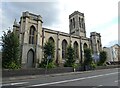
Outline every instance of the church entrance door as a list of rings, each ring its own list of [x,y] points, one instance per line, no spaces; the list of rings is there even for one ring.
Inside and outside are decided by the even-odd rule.
[[[33,50],[29,50],[27,56],[27,67],[29,68],[33,67],[34,59],[34,51]]]

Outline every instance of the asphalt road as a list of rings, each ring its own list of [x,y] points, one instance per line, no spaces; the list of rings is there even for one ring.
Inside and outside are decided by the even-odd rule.
[[[27,78],[25,79],[21,79],[21,80],[16,78],[12,81],[13,80],[6,82],[8,81],[4,82],[3,83],[2,88],[30,88],[28,87],[33,88],[39,87],[38,88],[41,86],[47,88],[45,87],[52,88],[56,88],[56,86],[62,87],[60,88],[70,87],[72,88],[74,86],[75,88],[77,87],[82,88],[80,87],[95,88],[100,88],[102,87],[107,88],[106,86],[108,86],[108,88],[114,88],[118,88],[118,84],[120,83],[120,80],[118,79],[120,75],[118,74],[120,74],[118,68],[113,68],[115,69],[107,69],[92,71],[79,72],[75,73],[67,74],[68,73],[64,74],[57,75],[53,76],[55,75],[50,76],[46,75],[34,77],[31,79]]]

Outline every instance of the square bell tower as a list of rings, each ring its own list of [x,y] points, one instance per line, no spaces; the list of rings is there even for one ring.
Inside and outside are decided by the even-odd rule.
[[[79,36],[84,37],[86,37],[85,22],[84,13],[78,12],[80,11],[76,11],[74,12],[70,15],[69,16],[69,26],[70,34]]]

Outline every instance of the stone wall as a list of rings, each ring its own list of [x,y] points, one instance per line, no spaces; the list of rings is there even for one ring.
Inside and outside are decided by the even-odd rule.
[[[34,75],[40,75],[49,74],[62,73],[69,72],[73,72],[73,68],[71,67],[58,67],[60,68],[47,69],[47,72],[46,69],[40,68],[35,68],[37,69],[33,68],[25,69],[13,70],[3,69],[2,72],[2,77],[12,77],[21,76]]]
[[[58,73],[56,74],[63,73],[73,72],[73,68],[71,67],[56,67],[58,68],[49,69],[48,68],[46,72],[46,69],[40,68],[30,68],[32,69],[28,68],[30,69],[25,69],[13,70],[3,69],[2,72],[2,77],[12,77],[23,76],[38,75],[53,74],[54,74]],[[117,65],[112,65],[108,66],[99,66],[96,68],[94,70],[106,69],[115,68],[120,68],[120,64],[119,66]],[[80,67],[76,68],[76,71],[84,71],[85,70],[84,67]],[[88,70],[92,70],[94,69],[86,69]]]

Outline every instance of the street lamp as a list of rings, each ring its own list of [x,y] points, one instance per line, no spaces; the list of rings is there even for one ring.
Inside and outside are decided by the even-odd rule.
[[[46,75],[48,63],[51,58],[51,56],[50,54],[47,58],[47,63],[45,71],[45,73]]]

